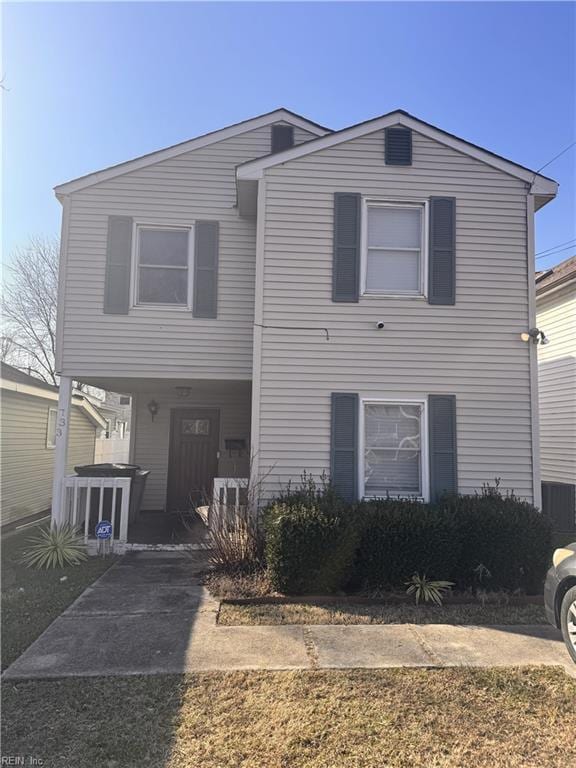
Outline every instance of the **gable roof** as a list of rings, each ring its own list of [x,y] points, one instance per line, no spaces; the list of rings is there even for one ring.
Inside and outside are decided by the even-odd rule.
[[[56,186],[54,190],[58,198],[112,178],[203,147],[235,136],[245,132],[269,125],[280,121],[284,121],[308,131],[320,137],[332,132],[327,128],[285,108],[280,108],[270,112],[215,130],[186,141],[138,157],[74,179]]]
[[[576,281],[576,254],[549,269],[541,271],[536,274],[536,292],[538,296],[546,293],[553,289],[572,281]]]
[[[0,362],[0,388],[21,394],[53,400],[57,405],[59,388],[42,380],[4,362]],[[99,411],[82,393],[74,392],[72,399],[72,403],[82,409],[86,417],[95,425],[103,429],[107,425]]]
[[[408,127],[439,142],[477,159],[531,185],[531,192],[552,198],[556,194],[558,185],[555,181],[534,171],[436,127],[418,118],[403,110],[395,110],[381,116],[368,120],[293,147],[273,155],[268,155],[239,165],[237,169],[237,177],[239,181],[259,180],[266,169],[376,131],[397,124]]]
[[[29,374],[4,362],[0,362],[0,374],[2,379],[40,388],[49,391],[57,393],[59,389],[54,385],[52,385],[35,376]]]

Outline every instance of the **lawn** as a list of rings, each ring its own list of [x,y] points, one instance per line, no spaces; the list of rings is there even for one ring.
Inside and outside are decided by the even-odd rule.
[[[219,624],[231,626],[235,625],[322,624],[394,624],[403,623],[426,624],[431,623],[450,624],[499,625],[530,624],[547,624],[543,606],[533,605],[470,604],[441,606],[400,604],[394,605],[372,604],[355,604],[342,602],[338,603],[312,605],[302,603],[250,604],[242,605],[222,603],[218,617]]]
[[[82,768],[384,768],[552,768],[576,765],[576,682],[556,668],[492,669],[461,668],[437,670],[409,669],[354,671],[246,672],[119,678],[92,678],[10,683],[4,685],[3,754],[42,759],[44,768],[67,766]]]
[[[38,570],[26,568],[19,561],[35,528],[4,536],[2,540],[2,585],[1,597],[2,619],[2,670],[16,659],[78,595],[112,564],[113,558],[90,557],[87,561],[77,566],[60,569]]]

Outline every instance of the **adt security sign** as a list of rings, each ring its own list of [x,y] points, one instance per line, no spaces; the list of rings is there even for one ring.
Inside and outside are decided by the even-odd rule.
[[[112,536],[112,525],[109,521],[103,520],[96,525],[95,534],[97,539],[106,540],[110,539]]]

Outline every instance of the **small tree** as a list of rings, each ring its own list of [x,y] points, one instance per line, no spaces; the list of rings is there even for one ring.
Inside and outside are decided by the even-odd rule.
[[[3,361],[21,368],[27,368],[49,384],[57,384],[55,364],[56,310],[57,303],[59,243],[57,238],[39,238],[31,238],[27,246],[16,249],[8,266],[3,295],[3,330],[0,351]]]

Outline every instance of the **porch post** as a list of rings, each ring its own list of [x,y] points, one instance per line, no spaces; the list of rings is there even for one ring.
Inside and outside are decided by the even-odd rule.
[[[69,425],[71,406],[72,380],[71,376],[60,376],[58,410],[56,428],[53,476],[52,507],[52,526],[56,526],[64,522],[63,495],[63,482],[66,472],[67,462]]]

